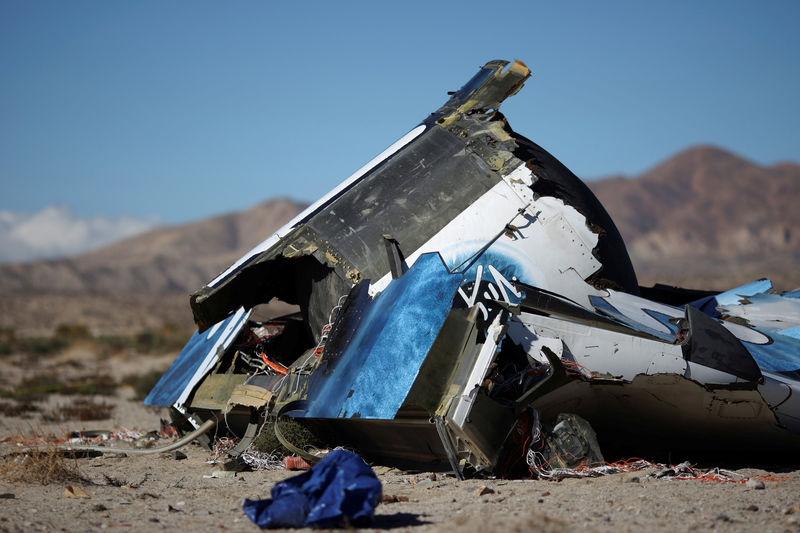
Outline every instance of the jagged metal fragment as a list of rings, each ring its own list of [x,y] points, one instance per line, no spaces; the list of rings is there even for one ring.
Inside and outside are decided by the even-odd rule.
[[[800,325],[797,293],[773,295],[764,281],[722,293],[659,286],[640,288],[622,239],[608,214],[586,185],[544,149],[512,130],[498,107],[521,88],[531,73],[522,62],[490,61],[440,108],[390,147],[192,295],[190,303],[199,330],[145,402],[172,407],[195,427],[223,410],[228,427],[250,440],[261,420],[288,417],[339,445],[351,446],[370,459],[400,465],[439,465],[460,475],[471,470],[501,471],[525,453],[530,412],[548,424],[571,412],[592,424],[602,447],[672,451],[687,447],[733,450],[774,449],[797,451],[800,428]],[[299,313],[264,324],[249,320],[249,310],[274,298],[299,306]]]

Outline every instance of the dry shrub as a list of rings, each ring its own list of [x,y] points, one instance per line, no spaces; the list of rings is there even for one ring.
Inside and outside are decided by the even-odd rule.
[[[2,467],[0,467],[0,476],[4,481],[11,482],[38,483],[44,485],[63,482],[84,483],[90,482],[81,471],[76,457],[70,457],[70,453],[63,450],[49,449],[27,451],[27,453],[7,455],[2,458]]]
[[[39,407],[29,402],[0,402],[0,415],[7,417],[11,417],[30,418],[31,414],[39,411]]]
[[[121,385],[129,386],[134,389],[135,394],[132,400],[139,401],[144,400],[149,393],[155,386],[163,375],[165,371],[159,370],[152,370],[144,374],[133,374],[123,377],[120,382]]]
[[[105,396],[113,396],[118,389],[119,384],[107,374],[92,374],[67,382],[62,382],[59,376],[53,373],[37,373],[25,378],[18,387],[12,390],[0,390],[0,398],[9,398],[20,402],[43,401],[51,394],[90,396],[98,395]]]
[[[66,395],[71,395],[92,396],[96,395],[105,396],[112,396],[116,394],[119,384],[107,374],[91,374],[64,384],[58,389],[58,393]]]
[[[0,397],[9,398],[21,402],[33,402],[45,400],[49,395],[58,391],[60,386],[58,382],[58,378],[53,374],[49,373],[38,373],[24,378],[18,387],[12,390],[6,390],[0,391]]]
[[[43,413],[42,417],[45,421],[54,422],[98,420],[108,419],[113,411],[115,406],[105,402],[97,402],[91,399],[80,398],[67,405],[61,405],[48,412]]]

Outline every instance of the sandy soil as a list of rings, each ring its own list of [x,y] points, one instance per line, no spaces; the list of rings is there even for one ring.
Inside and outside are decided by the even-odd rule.
[[[763,475],[764,489],[757,489],[744,483],[649,479],[659,468],[589,479],[567,479],[563,481],[476,479],[459,482],[451,476],[421,472],[406,472],[374,465],[389,501],[379,506],[371,530],[434,531],[633,531],[663,532],[708,529],[723,531],[800,531],[800,469],[741,469],[734,472],[743,479]],[[87,483],[61,482],[44,485],[22,481],[12,483],[0,476],[0,531],[92,531],[121,528],[126,531],[182,530],[258,531],[241,510],[243,498],[267,498],[273,484],[297,473],[284,470],[217,473],[222,466],[208,463],[212,455],[195,444],[183,448],[187,458],[179,461],[171,453],[130,457],[114,453],[76,460]],[[115,398],[97,397],[116,406],[110,419],[84,422],[46,423],[35,413],[29,418],[6,417],[0,420],[0,450],[4,455],[21,449],[9,436],[65,435],[68,431],[103,428],[158,429],[162,412],[149,410],[129,399],[132,392],[123,388]],[[88,497],[75,499],[64,495],[68,484],[83,490]],[[46,405],[58,405],[71,398],[52,396]]]

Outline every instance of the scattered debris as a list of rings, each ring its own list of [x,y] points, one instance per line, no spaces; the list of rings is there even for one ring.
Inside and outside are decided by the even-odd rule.
[[[524,476],[529,471],[542,478],[587,477],[637,468],[639,462],[603,464],[603,454],[624,457],[628,454],[779,452],[796,454],[800,444],[800,290],[778,295],[764,279],[722,293],[665,286],[640,287],[620,233],[607,213],[585,184],[549,153],[512,129],[498,107],[521,89],[531,73],[522,62],[490,61],[442,106],[384,152],[192,295],[189,301],[198,329],[144,401],[147,405],[170,407],[174,423],[183,433],[217,426],[231,441],[214,443],[214,462],[228,455],[270,468],[284,455],[297,455],[311,465],[320,459],[304,436],[283,433],[289,421],[329,445],[350,447],[373,462],[405,468],[430,469],[431,464],[447,464],[459,479],[472,475]],[[299,306],[301,312],[264,321],[252,320],[253,308],[274,298]],[[686,463],[662,472],[659,479],[730,480],[724,471],[697,473]],[[278,455],[256,456],[250,446],[259,438],[271,444],[254,451]]]
[[[71,486],[73,485],[67,485],[64,490],[64,496],[68,498],[77,499],[87,499],[91,497],[83,490],[79,487]]]
[[[760,479],[751,478],[746,481],[746,486],[757,490],[761,490],[765,489],[765,485],[763,481],[759,480]]]
[[[291,470],[303,470],[311,468],[311,466],[306,460],[301,457],[295,456],[287,456],[283,458],[283,463],[286,469]]]
[[[260,452],[248,449],[239,457],[243,462],[255,470],[277,470],[285,468],[285,466],[280,455],[274,453]]]
[[[495,492],[493,489],[485,486],[479,486],[474,492],[474,494],[478,496],[482,496],[490,494],[494,494]]]
[[[203,478],[211,479],[214,478],[233,478],[237,476],[237,472],[233,471],[219,470],[215,470],[209,475],[203,475]]]

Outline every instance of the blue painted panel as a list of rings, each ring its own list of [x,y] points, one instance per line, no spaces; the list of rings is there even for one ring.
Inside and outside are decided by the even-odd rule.
[[[764,293],[772,288],[772,283],[769,279],[764,279],[749,283],[733,289],[726,291],[715,296],[719,305],[739,305],[742,297],[746,297]]]
[[[733,305],[740,305],[742,297],[753,296],[757,294],[761,294],[772,288],[772,282],[767,279],[761,279],[729,290],[713,296],[705,297],[690,303],[689,305],[693,305],[708,315],[718,319],[721,315],[717,310],[718,306]]]
[[[423,254],[403,276],[391,282],[385,290],[362,308],[362,318],[349,343],[332,366],[322,365],[311,378],[308,397],[309,408],[299,416],[322,418],[344,418],[355,417],[377,419],[392,419],[405,399],[431,346],[452,306],[454,296],[462,279],[462,275],[449,272],[438,254]]]
[[[766,344],[742,343],[749,350],[762,370],[773,371],[791,371],[800,370],[800,328],[797,324],[800,313],[800,305],[795,298],[785,293],[781,295],[764,293],[759,293],[748,296],[750,304],[744,305],[732,305],[727,309],[735,315],[737,309],[741,309],[743,313],[747,312],[748,308],[752,307],[751,311],[743,316],[748,319],[751,328],[771,338],[773,342]]]
[[[790,328],[779,331],[778,333],[785,336],[794,338],[800,340],[800,326],[797,326]]]
[[[768,344],[761,345],[742,342],[743,346],[749,351],[759,366],[762,370],[779,372],[800,370],[800,339],[789,336],[784,336],[773,331],[768,331],[763,328],[757,329],[773,338],[773,342]]]
[[[202,333],[195,332],[167,371],[161,378],[145,399],[144,404],[164,407],[174,405],[186,388],[195,385],[198,379],[192,380],[205,361],[210,357],[216,360],[217,347],[237,333],[250,315],[240,310],[208,330]]]

